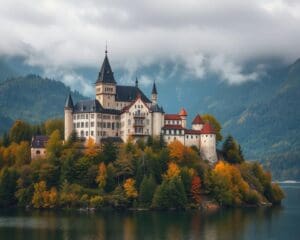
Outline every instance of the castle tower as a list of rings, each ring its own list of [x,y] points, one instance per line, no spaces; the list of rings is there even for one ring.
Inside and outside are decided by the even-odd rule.
[[[179,115],[182,121],[182,127],[185,128],[186,128],[187,124],[187,120],[185,119],[187,119],[187,115],[188,115],[185,109],[183,108],[182,108],[179,113]]]
[[[205,123],[201,131],[201,134],[200,139],[201,137],[200,144],[200,150],[202,157],[204,160],[208,160],[210,163],[214,163],[217,161],[216,146],[216,136],[215,131],[212,126],[208,123]]]
[[[107,49],[105,52],[105,57],[101,68],[99,73],[98,78],[95,84],[96,86],[96,98],[101,104],[104,108],[115,108],[116,85],[116,83],[108,58],[107,53]]]
[[[192,129],[195,130],[202,130],[204,123],[204,122],[199,114],[198,113],[192,122]]]
[[[68,140],[68,139],[71,134],[73,130],[73,111],[74,107],[73,102],[71,95],[72,94],[69,94],[66,100],[65,106],[64,109],[64,130],[65,128],[64,137],[65,141]]]
[[[151,95],[151,100],[153,105],[157,104],[157,91],[155,82],[154,81]]]

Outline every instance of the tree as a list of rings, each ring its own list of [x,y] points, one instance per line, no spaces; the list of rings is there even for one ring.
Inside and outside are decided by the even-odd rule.
[[[22,141],[30,141],[31,139],[31,130],[30,125],[20,120],[16,120],[9,132],[9,137],[11,142],[19,143]]]
[[[51,136],[52,133],[57,130],[59,131],[59,135],[60,137],[64,136],[64,123],[63,119],[49,119],[51,120],[47,120],[44,125],[45,125],[45,129],[46,135]]]
[[[30,148],[29,143],[24,141],[22,141],[18,146],[16,149],[15,154],[15,162],[17,166],[21,166],[27,164],[29,164],[31,159]]]
[[[171,161],[168,165],[168,169],[166,173],[165,175],[164,173],[164,178],[167,179],[171,179],[176,177],[179,176],[180,172],[180,170],[177,164],[172,162]]]
[[[46,145],[47,154],[48,158],[58,158],[60,156],[62,149],[62,144],[60,136],[60,134],[59,130],[55,130],[50,136],[50,137]]]
[[[16,203],[16,199],[15,194],[17,186],[16,184],[17,178],[17,172],[13,169],[3,168],[0,175],[0,207],[6,207],[14,205]]]
[[[245,160],[244,159],[240,145],[237,142],[230,134],[226,139],[223,144],[223,149],[224,157],[227,162],[235,164],[237,163],[241,163]]]
[[[123,185],[127,198],[132,199],[137,198],[138,194],[138,193],[135,187],[135,180],[132,178],[128,178],[130,179],[127,179]]]
[[[192,198],[193,199],[195,203],[199,204],[201,201],[200,191],[201,185],[201,180],[199,176],[194,176],[192,180],[190,192],[191,192]]]
[[[97,182],[100,189],[103,190],[104,190],[105,186],[106,186],[107,176],[107,172],[105,164],[102,162],[103,163],[99,164],[98,173],[96,180],[96,182]]]
[[[182,181],[181,181],[180,177],[175,177],[169,180],[167,179],[164,179],[161,185],[160,185],[156,188],[152,203],[152,207],[162,209],[176,208],[177,209],[183,209],[185,208],[187,203],[187,199]]]
[[[87,143],[86,141],[85,151],[85,155],[90,158],[94,158],[98,155],[99,151],[97,146],[92,138],[88,138]]]
[[[150,206],[150,205],[152,201],[156,186],[156,185],[155,181],[152,175],[148,177],[145,175],[142,181],[140,186],[139,201],[145,206]]]
[[[109,141],[104,143],[102,147],[102,158],[105,164],[109,164],[110,162],[114,162],[117,158],[118,150],[117,146],[111,140]]]
[[[3,147],[8,147],[10,143],[9,137],[7,133],[5,131],[3,134],[1,143]]]
[[[168,146],[170,157],[173,161],[180,162],[183,160],[183,156],[185,147],[180,141],[177,140],[173,140]]]
[[[107,192],[109,192],[113,191],[113,190],[115,186],[115,181],[114,177],[115,175],[115,171],[116,171],[112,163],[109,163],[107,167],[107,171],[105,172],[107,172],[106,183],[104,190]]]
[[[223,137],[221,134],[222,127],[221,125],[213,115],[207,114],[205,114],[201,116],[204,122],[209,122],[216,132],[216,141],[218,142],[222,141]]]
[[[46,186],[46,182],[45,181],[41,181],[35,184],[34,185],[34,193],[32,199],[32,203],[35,208],[43,208],[44,205],[45,193],[47,190]]]

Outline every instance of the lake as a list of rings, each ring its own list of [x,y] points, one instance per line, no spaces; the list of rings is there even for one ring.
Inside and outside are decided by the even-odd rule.
[[[228,209],[224,209],[216,212],[206,213],[197,211],[177,212],[173,211],[163,212],[118,212],[114,211],[93,213],[82,213],[74,211],[69,212],[65,211],[38,211],[4,210],[0,209],[0,239],[25,239],[36,240],[53,239],[57,240],[64,239],[126,239],[130,240],[139,239],[207,239],[211,240],[216,239],[286,239],[293,240],[300,239],[300,183],[292,184],[281,184],[286,194],[286,198],[281,207],[268,208]]]

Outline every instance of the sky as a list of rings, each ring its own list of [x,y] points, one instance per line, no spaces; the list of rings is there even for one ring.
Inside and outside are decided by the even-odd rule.
[[[175,72],[178,63],[183,65],[188,77],[195,79],[205,79],[208,73],[213,72],[229,84],[238,84],[259,79],[267,62],[271,59],[275,59],[285,63],[291,63],[300,57],[300,0],[250,0],[246,1],[236,0],[150,0],[112,0],[108,1],[94,0],[51,0],[47,1],[21,0],[0,0],[0,56],[24,56],[27,64],[42,67],[46,76],[58,78],[73,88],[79,88],[84,94],[90,94],[92,90],[86,83],[86,79],[74,70],[83,67],[99,68],[103,60],[106,43],[108,47],[109,56],[114,69],[122,69],[127,73],[126,77],[131,78],[139,72],[142,84],[150,84],[150,76],[141,72],[142,68],[156,64],[172,63]],[[251,71],[246,70],[247,63],[257,63]]]

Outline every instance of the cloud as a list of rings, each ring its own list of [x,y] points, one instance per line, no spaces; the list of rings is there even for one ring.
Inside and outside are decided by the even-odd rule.
[[[245,73],[244,68],[247,63],[254,60],[275,58],[285,62],[291,62],[300,56],[300,47],[299,43],[300,35],[300,2],[295,0],[254,0],[250,1],[230,0],[209,2],[205,0],[167,0],[163,1],[159,0],[128,1],[124,0],[105,1],[93,0],[82,1],[76,0],[55,0],[33,1],[10,0],[0,2],[0,55],[21,55],[26,57],[29,64],[41,66],[45,68],[59,69],[62,73],[66,69],[74,69],[78,67],[99,67],[102,60],[106,41],[108,41],[109,52],[112,63],[116,68],[125,68],[131,81],[137,75],[143,75],[139,72],[142,67],[157,63],[169,61],[176,63],[184,63],[189,74],[193,74],[198,79],[204,78],[208,71],[214,71],[226,81],[233,83],[238,83],[256,79],[257,73]],[[70,83],[80,81],[75,76],[74,80],[64,80]]]

